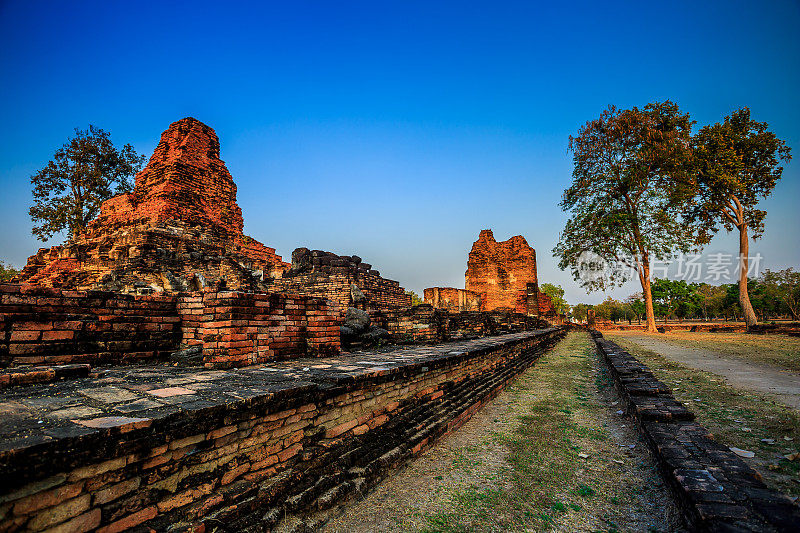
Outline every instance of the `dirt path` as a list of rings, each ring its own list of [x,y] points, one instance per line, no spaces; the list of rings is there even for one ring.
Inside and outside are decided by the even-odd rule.
[[[725,378],[733,387],[772,395],[782,403],[800,411],[800,374],[764,364],[750,362],[708,350],[689,348],[646,335],[620,334],[625,338],[645,348],[686,366],[710,372]],[[611,341],[618,332],[607,335]]]
[[[617,414],[619,400],[604,365],[599,360],[587,334],[573,332],[451,436],[446,436],[425,454],[388,478],[361,500],[347,504],[324,528],[325,533],[389,532],[556,531],[653,532],[682,531],[678,512],[631,420]]]

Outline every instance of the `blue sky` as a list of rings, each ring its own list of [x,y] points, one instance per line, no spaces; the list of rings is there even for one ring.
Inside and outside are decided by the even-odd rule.
[[[570,183],[571,163],[567,138],[611,103],[622,108],[670,98],[702,125],[718,121],[738,107],[749,106],[755,119],[765,122],[800,155],[800,8],[798,2],[574,2],[570,4],[526,2],[18,2],[0,1],[0,226],[0,258],[19,266],[41,245],[29,234],[30,178],[76,128],[91,123],[110,131],[115,143],[129,142],[149,157],[162,131],[173,121],[192,115],[213,127],[221,139],[222,155],[237,183],[246,232],[288,257],[298,245],[358,255],[404,286],[419,292],[427,286],[462,286],[468,250],[482,228],[492,228],[498,240],[522,233],[537,251],[540,281],[562,284],[571,303],[601,301],[603,293],[585,294],[550,254],[567,216],[557,208],[561,192]],[[770,269],[800,266],[798,161],[793,161],[764,207],[768,212],[766,236],[751,247]],[[737,239],[721,234],[707,249],[735,253]],[[622,298],[638,288],[630,284],[611,293]]]

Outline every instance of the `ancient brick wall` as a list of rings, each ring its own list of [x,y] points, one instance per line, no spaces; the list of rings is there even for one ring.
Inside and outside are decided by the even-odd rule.
[[[535,252],[522,236],[515,236],[505,241],[497,242],[491,230],[482,230],[477,241],[473,245],[468,257],[468,267],[465,275],[466,289],[481,295],[482,310],[489,311],[500,308],[505,308],[520,313],[528,313],[528,283],[537,284],[536,261]]]
[[[219,140],[211,128],[193,118],[186,118],[172,124],[164,133],[148,164],[136,177],[136,186],[132,192],[116,196],[103,203],[99,216],[89,223],[85,231],[66,245],[41,250],[31,257],[18,280],[52,287],[114,290],[132,293],[159,290],[178,292],[220,283],[231,289],[256,290],[263,278],[278,277],[289,266],[270,248],[242,234],[242,213],[236,201],[236,186],[219,154]]]
[[[424,289],[424,301],[436,308],[445,309],[451,312],[472,311],[477,311],[481,310],[481,302],[479,294],[469,290],[447,287],[435,287]]]
[[[203,360],[207,365],[221,367],[244,366],[276,359],[309,355],[331,355],[339,352],[339,312],[334,305],[325,300],[300,295],[239,293],[231,291],[208,291],[185,294],[137,296],[98,291],[72,291],[28,285],[0,284],[0,366],[122,363],[146,360],[163,360],[182,346],[202,345]]]
[[[247,372],[184,373],[173,377],[181,387],[152,391],[178,400],[189,386],[199,399],[183,402],[180,409],[146,410],[133,416],[111,416],[63,422],[75,426],[75,430],[48,429],[52,436],[37,446],[7,444],[0,453],[0,497],[4,530],[41,531],[56,527],[64,531],[97,531],[106,533],[133,530],[207,531],[222,523],[230,531],[272,528],[288,518],[303,520],[309,531],[317,528],[336,505],[368,489],[395,468],[429,448],[436,439],[464,423],[471,415],[537,359],[539,352],[556,341],[562,333],[551,331],[491,341],[484,340],[417,354],[377,355],[366,358],[373,364],[350,363],[346,370],[300,368],[314,360],[304,361],[298,366],[272,366]],[[127,393],[147,394],[149,383],[145,380]],[[120,382],[142,379],[133,374]]]
[[[270,290],[308,295],[327,299],[337,303],[342,314],[350,307],[356,305],[352,298],[351,284],[356,284],[367,300],[357,305],[372,311],[409,307],[412,299],[397,281],[382,278],[379,271],[372,269],[372,265],[365,263],[357,256],[340,256],[329,252],[299,248],[292,253],[292,268],[284,272],[282,277],[271,281]]]
[[[539,315],[545,317],[551,316],[555,316],[556,312],[553,306],[551,298],[546,294],[542,292],[537,292],[536,303]]]
[[[490,312],[466,311],[456,312],[435,308],[429,303],[408,308],[396,309],[373,314],[372,321],[380,327],[387,330],[396,343],[427,343],[451,341],[548,328],[550,324],[536,317],[518,313],[498,311]]]
[[[222,367],[243,366],[303,355],[321,356],[338,354],[340,349],[339,316],[337,306],[325,300],[295,295],[257,293],[217,292],[203,294],[203,308],[204,320],[201,327],[204,358],[207,366]]]

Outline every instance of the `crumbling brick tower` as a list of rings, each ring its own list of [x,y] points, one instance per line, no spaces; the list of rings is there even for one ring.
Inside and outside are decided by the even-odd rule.
[[[491,311],[497,309],[508,309],[522,314],[545,316],[553,314],[549,298],[538,290],[536,259],[535,250],[528,244],[525,238],[519,235],[502,242],[496,241],[491,230],[481,230],[478,240],[474,242],[468,258],[467,270],[465,274],[465,289],[480,294],[482,311]]]
[[[232,289],[256,289],[265,278],[279,277],[290,265],[282,261],[275,251],[244,235],[242,212],[236,201],[236,186],[220,155],[219,139],[212,128],[193,118],[185,118],[172,124],[163,134],[146,167],[136,177],[134,191],[115,196],[103,203],[99,216],[89,224],[85,232],[64,246],[42,249],[30,259],[19,277],[20,281],[48,286],[90,289],[99,288],[133,292],[198,289],[209,283],[221,283]]]

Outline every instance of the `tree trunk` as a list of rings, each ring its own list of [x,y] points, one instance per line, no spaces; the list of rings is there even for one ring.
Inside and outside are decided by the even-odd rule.
[[[645,305],[647,327],[647,331],[653,333],[657,332],[654,314],[653,304],[649,274],[649,265],[647,259],[645,258],[642,263],[639,274],[640,280],[642,286]]]
[[[740,259],[739,266],[740,273],[739,278],[739,302],[741,307],[744,320],[748,328],[757,324],[757,319],[749,298],[747,283],[747,276],[749,268],[749,241],[746,223],[739,226],[740,234],[740,238],[739,255]]]

